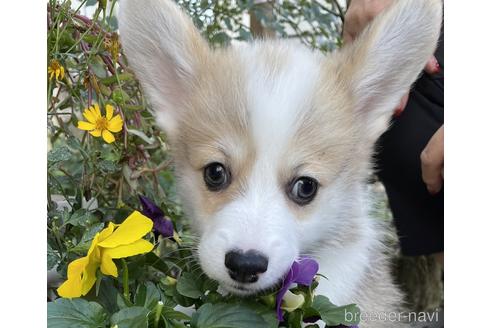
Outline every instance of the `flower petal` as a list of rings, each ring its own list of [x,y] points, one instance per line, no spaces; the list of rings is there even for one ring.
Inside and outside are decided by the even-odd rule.
[[[138,195],[140,203],[141,203],[142,207],[142,213],[154,221],[156,220],[164,217],[164,212],[153,202],[148,198],[142,195]]]
[[[82,282],[81,293],[82,295],[86,295],[91,289],[95,283],[97,279],[96,276],[96,271],[99,265],[99,262],[94,261],[93,259],[89,258],[88,264],[85,269],[83,273]]]
[[[282,300],[285,294],[288,290],[289,286],[284,284],[277,294],[276,299],[276,308],[277,318],[280,322],[284,321],[282,309],[281,308]]]
[[[71,262],[68,266],[67,270],[67,274],[68,278],[79,276],[81,275],[84,269],[88,262],[88,261],[87,257],[82,257]]]
[[[164,237],[172,237],[174,232],[174,229],[172,221],[164,217],[161,218],[154,221],[154,228],[158,233]]]
[[[123,258],[146,253],[150,252],[154,247],[154,245],[148,241],[143,239],[140,239],[130,244],[118,246],[114,248],[103,249],[103,260],[107,256],[116,259]]]
[[[110,275],[114,277],[118,277],[118,272],[117,268],[115,264],[111,258],[107,253],[106,251],[103,251],[102,259],[100,268],[102,273],[106,275]]]
[[[102,136],[105,142],[109,144],[109,143],[113,143],[115,140],[115,138],[111,132],[107,130],[103,130],[102,132]]]
[[[94,130],[96,128],[95,124],[88,122],[82,121],[78,121],[78,129],[89,131]]]
[[[91,245],[87,253],[87,258],[89,262],[99,261],[100,259],[100,253],[97,247],[99,240],[100,232],[98,232],[94,237],[91,243]]]
[[[289,271],[286,275],[283,280],[282,286],[277,294],[276,299],[276,306],[277,318],[279,321],[283,321],[283,315],[281,307],[282,299],[289,289],[292,283],[296,283],[308,286],[311,285],[313,279],[319,268],[318,263],[314,259],[306,258],[301,258],[296,261],[294,261]]]
[[[110,121],[113,116],[114,111],[114,107],[112,105],[108,104],[107,103],[105,107],[106,113],[106,119]]]
[[[101,137],[102,133],[102,130],[98,129],[94,130],[90,132],[89,132],[92,136],[97,137]]]
[[[69,298],[76,298],[81,296],[81,279],[80,277],[76,277],[71,279],[67,279],[64,283],[57,288],[57,292],[60,297]]]
[[[136,241],[142,237],[149,232],[150,232],[153,226],[153,222],[138,211],[134,211],[111,235],[99,244],[99,246],[107,248],[113,248],[117,246],[130,244]]]
[[[68,298],[81,297],[82,279],[81,275],[85,268],[88,262],[87,257],[83,257],[73,261],[68,265],[67,274],[68,279],[57,289],[58,294],[62,297]]]
[[[100,232],[99,241],[101,242],[103,241],[112,234],[116,226],[113,222],[110,222],[107,227]]]
[[[96,118],[100,118],[102,117],[99,106],[97,103],[95,104],[91,107],[91,111],[92,111]]]
[[[287,311],[288,312],[292,312],[297,309],[301,307],[304,304],[305,300],[304,296],[301,294],[297,295],[288,290],[283,297],[283,300],[281,308]]]
[[[294,282],[307,286],[311,285],[313,279],[317,272],[319,268],[318,263],[314,259],[306,258],[302,258],[297,261],[299,269],[296,277],[294,277]]]
[[[119,114],[115,116],[108,122],[108,130],[112,132],[118,132],[122,130],[123,125],[123,121],[120,115]]]
[[[83,116],[91,123],[95,124],[96,122],[96,118],[92,112],[89,109],[85,109],[83,113]]]

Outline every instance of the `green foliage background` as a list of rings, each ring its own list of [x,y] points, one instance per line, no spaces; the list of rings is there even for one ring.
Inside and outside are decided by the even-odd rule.
[[[188,233],[186,221],[176,196],[171,161],[167,151],[166,136],[156,127],[141,89],[126,61],[119,45],[117,30],[116,1],[97,0],[84,0],[78,5],[65,0],[50,0],[47,5],[48,45],[47,66],[55,59],[65,68],[65,77],[59,80],[49,78],[47,94],[48,161],[47,259],[50,272],[48,282],[48,298],[52,301],[57,298],[55,290],[60,280],[66,278],[66,269],[69,262],[85,255],[93,237],[109,221],[119,223],[135,209],[139,209],[138,194],[143,194],[155,201],[172,220],[183,241],[180,245],[169,239],[154,240],[160,244],[155,252],[133,257],[128,260],[131,300],[122,297],[121,282],[101,276],[96,287],[84,298],[71,300],[59,299],[48,305],[49,327],[102,327],[116,325],[120,327],[210,327],[216,324],[225,327],[277,326],[270,296],[265,295],[262,302],[227,299],[226,305],[222,296],[216,292],[217,286],[203,275],[193,255],[195,238]],[[252,38],[252,31],[243,21],[244,15],[251,14],[266,28],[283,38],[297,38],[310,47],[329,52],[340,44],[341,25],[343,21],[343,9],[337,1],[279,1],[256,4],[251,0],[217,1],[177,0],[178,4],[188,12],[204,37],[214,46],[227,46],[232,40],[247,41]],[[112,104],[125,121],[123,131],[115,135],[116,142],[109,144],[78,129],[77,122],[83,120],[82,111],[96,102],[101,106]],[[178,304],[200,308],[193,318],[172,309]],[[303,313],[288,315],[288,326],[298,327]],[[88,7],[96,10],[92,17],[82,16],[81,10]],[[224,319],[213,317],[219,312],[232,314]]]

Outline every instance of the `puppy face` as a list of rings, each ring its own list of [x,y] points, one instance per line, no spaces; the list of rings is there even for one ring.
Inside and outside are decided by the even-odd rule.
[[[354,144],[354,121],[345,100],[326,102],[332,96],[325,86],[327,77],[319,73],[324,59],[294,45],[278,43],[261,44],[216,52],[192,89],[173,146],[182,199],[186,199],[185,206],[188,214],[192,217],[202,238],[199,247],[199,256],[203,268],[208,275],[218,280],[235,292],[243,293],[254,292],[271,286],[277,282],[290,266],[293,260],[314,241],[323,235],[307,231],[317,218],[324,220],[324,229],[337,223],[332,214],[326,213],[329,193],[344,170]],[[268,259],[267,271],[256,274],[258,279],[254,284],[232,278],[230,270],[225,264],[226,255],[231,252],[245,253],[252,250]]]
[[[279,281],[296,258],[314,250],[320,245],[333,248],[344,247],[363,233],[363,183],[368,171],[373,143],[386,127],[392,110],[416,78],[435,47],[441,19],[440,0],[400,1],[375,20],[353,45],[327,57],[312,52],[295,43],[267,41],[212,51],[206,45],[187,17],[170,1],[151,0],[148,6],[139,6],[135,0],[125,0],[120,11],[120,26],[122,41],[129,60],[153,105],[157,121],[168,134],[175,159],[178,185],[186,212],[193,221],[195,229],[200,236],[199,256],[202,269],[225,288],[237,294],[251,294],[271,287]]]

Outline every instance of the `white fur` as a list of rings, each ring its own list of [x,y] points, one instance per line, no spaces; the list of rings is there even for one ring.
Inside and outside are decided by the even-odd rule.
[[[304,111],[312,105],[311,103],[319,77],[322,58],[314,56],[312,52],[295,42],[278,45],[284,47],[283,52],[286,56],[281,59],[287,62],[273,77],[264,65],[252,65],[261,55],[262,49],[261,44],[253,44],[250,48],[242,49],[240,60],[246,69],[248,105],[255,143],[260,154],[259,161],[264,161],[270,165],[275,166],[285,149],[287,143],[291,138]]]

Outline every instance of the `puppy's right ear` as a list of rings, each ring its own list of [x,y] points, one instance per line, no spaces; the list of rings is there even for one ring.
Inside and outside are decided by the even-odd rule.
[[[165,130],[168,135],[175,134],[180,113],[183,107],[183,102],[187,96],[188,91],[196,78],[198,69],[205,65],[210,51],[206,42],[202,38],[190,19],[170,0],[125,0],[120,2],[119,19],[119,27],[122,45],[131,67],[142,85],[145,93],[150,99],[158,125]]]
[[[374,142],[386,129],[393,112],[402,98],[408,91],[423,69],[425,64],[434,52],[439,37],[442,18],[442,0],[395,0],[369,24],[353,43],[343,48],[336,54],[338,61],[338,74],[340,83],[351,93],[355,115],[361,118],[362,128],[370,142]]]

